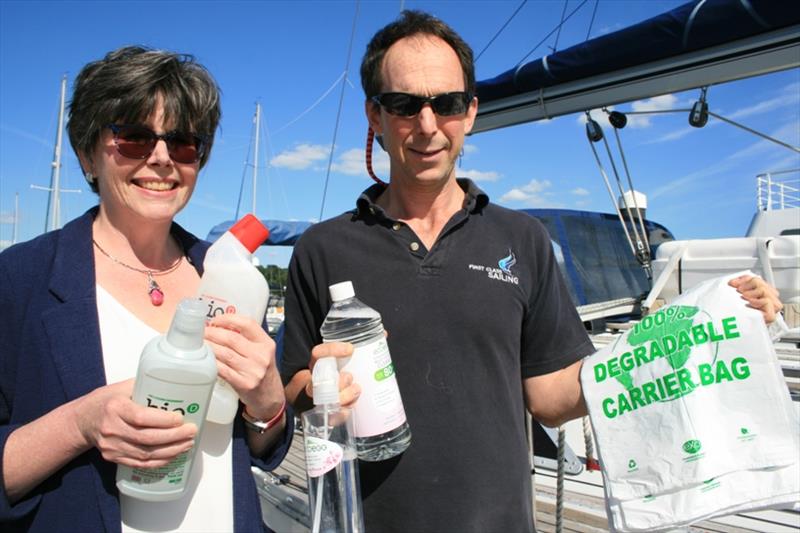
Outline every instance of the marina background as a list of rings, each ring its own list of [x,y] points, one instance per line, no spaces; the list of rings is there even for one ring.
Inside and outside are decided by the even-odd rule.
[[[48,194],[30,185],[48,187],[57,127],[59,87],[62,76],[68,76],[68,93],[81,66],[122,45],[139,44],[193,54],[214,74],[223,92],[223,117],[209,164],[202,170],[193,199],[176,220],[202,238],[217,223],[234,218],[241,190],[240,215],[252,209],[253,144],[256,101],[262,105],[256,210],[260,218],[317,221],[350,210],[358,193],[372,183],[362,163],[367,127],[358,67],[368,39],[403,8],[428,10],[453,26],[475,50],[477,80],[493,77],[517,65],[665,12],[684,2],[652,0],[454,1],[345,1],[52,2],[0,1],[0,250],[15,240],[31,239],[45,230]],[[800,155],[711,118],[702,130],[688,126],[688,113],[629,116],[629,124],[620,134],[635,187],[648,195],[648,217],[666,226],[680,239],[743,236],[755,209],[755,174],[800,166]],[[578,114],[469,136],[457,175],[473,178],[495,201],[510,208],[555,207],[610,212],[612,206],[585,135],[582,115]],[[708,88],[710,110],[795,146],[800,145],[800,71],[796,69]],[[61,188],[82,191],[61,193],[61,223],[67,222],[97,202],[82,177],[78,163],[65,136],[62,151]],[[700,95],[696,90],[616,106],[619,111],[688,108]],[[287,265],[291,248],[263,248],[257,252],[262,264]],[[388,160],[376,145],[375,173],[388,180]],[[17,197],[19,218],[14,225]]]

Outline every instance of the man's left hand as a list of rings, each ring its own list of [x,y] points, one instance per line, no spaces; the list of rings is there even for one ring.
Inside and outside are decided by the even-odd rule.
[[[761,312],[767,325],[772,323],[783,308],[783,306],[779,298],[779,292],[760,277],[749,275],[745,275],[732,279],[728,284],[736,289],[747,302],[748,306]]]

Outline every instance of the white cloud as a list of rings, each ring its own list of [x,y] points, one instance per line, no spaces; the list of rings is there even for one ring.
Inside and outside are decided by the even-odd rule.
[[[677,101],[677,97],[671,94],[666,94],[643,100],[635,101],[630,105],[634,112],[651,111],[659,111],[668,110],[676,108]],[[650,115],[633,115],[629,114],[627,117],[627,126],[633,128],[646,128],[652,125]]]
[[[500,174],[494,171],[481,171],[472,169],[468,170],[464,169],[460,169],[456,171],[457,176],[460,177],[468,178],[474,181],[496,181],[500,178]]]
[[[477,153],[479,150],[477,146],[473,144],[464,144],[463,147],[463,151],[465,155],[469,155],[475,153]]]
[[[558,207],[561,205],[550,200],[553,193],[548,191],[552,185],[550,181],[533,179],[527,184],[510,190],[501,196],[498,201],[519,204],[523,207]]]
[[[800,103],[800,83],[794,83],[784,87],[778,96],[762,101],[750,106],[735,111],[725,117],[734,120],[744,118],[752,115],[756,115],[771,111],[785,107],[791,107],[796,110]]]
[[[11,133],[23,138],[33,141],[44,146],[52,149],[54,147],[54,143],[51,141],[43,138],[33,133],[4,124],[0,123],[0,129]]]
[[[14,213],[10,212],[0,212],[0,224],[13,224],[15,220],[15,218]]]
[[[578,196],[587,196],[591,193],[586,189],[581,187],[579,187],[572,190],[571,193]]]
[[[1,251],[7,248],[12,245],[12,244],[11,240],[0,240],[0,251]]]
[[[287,168],[293,170],[302,170],[308,168],[317,162],[324,160],[329,157],[330,150],[330,146],[324,145],[299,144],[292,149],[281,153],[271,159],[270,164],[275,167]]]
[[[364,150],[360,148],[353,148],[342,153],[332,165],[332,170],[346,175],[359,176],[367,176]],[[373,157],[372,162],[373,170],[378,176],[386,181],[388,180],[389,166],[389,159],[387,155],[383,150],[376,146],[373,152]]]
[[[698,130],[699,129],[691,126],[689,126],[673,131],[651,140],[647,141],[641,144],[654,144],[676,140],[681,138],[685,136]]]
[[[779,169],[791,166],[797,166],[798,158],[795,154],[788,158],[784,157],[781,159],[775,158],[774,162],[768,163],[766,158],[772,154],[785,153],[775,144],[766,140],[759,140],[746,147],[732,153],[715,163],[699,170],[665,183],[660,187],[648,194],[651,201],[663,195],[675,192],[684,193],[687,186],[702,179],[719,174],[724,174],[736,173],[738,169],[742,167],[742,161],[750,158],[757,157],[760,163],[771,168]],[[770,134],[771,136],[790,143],[797,143],[800,130],[800,125],[795,122],[791,122],[779,128]],[[792,165],[792,157],[795,163]]]
[[[790,122],[771,132],[768,135],[773,138],[792,145],[796,146],[800,140],[800,125],[796,122]],[[729,158],[735,159],[739,159],[761,154],[766,151],[780,146],[765,139],[760,139],[747,147],[732,154]]]

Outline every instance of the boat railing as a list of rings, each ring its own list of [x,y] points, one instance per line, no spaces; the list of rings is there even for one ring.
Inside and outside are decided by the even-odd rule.
[[[764,173],[757,175],[757,209],[760,211],[767,211],[800,207],[800,169],[784,170]]]

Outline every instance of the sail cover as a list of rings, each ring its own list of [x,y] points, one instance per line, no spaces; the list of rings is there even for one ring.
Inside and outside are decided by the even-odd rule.
[[[495,77],[477,82],[477,94],[480,102],[477,122],[473,133],[511,125],[702,86],[800,66],[800,2],[767,0],[697,0],[622,30],[599,37],[515,67]]]

